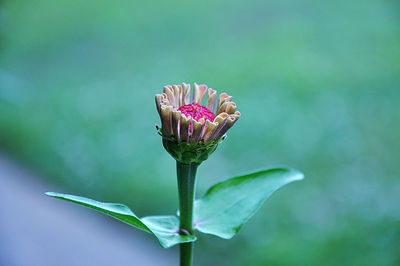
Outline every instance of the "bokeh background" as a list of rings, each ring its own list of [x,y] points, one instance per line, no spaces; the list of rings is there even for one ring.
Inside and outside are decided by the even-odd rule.
[[[198,197],[214,183],[228,177],[268,166],[285,164],[303,171],[307,179],[289,185],[276,193],[233,239],[228,241],[211,236],[201,237],[196,243],[195,263],[201,265],[400,265],[400,3],[394,0],[284,1],[120,1],[42,0],[20,1],[7,0],[0,3],[0,148],[4,155],[18,162],[20,166],[35,172],[35,182],[45,182],[63,192],[91,197],[101,201],[126,203],[140,216],[175,213],[178,204],[174,161],[163,149],[154,127],[159,121],[154,102],[154,94],[159,93],[164,85],[185,82],[205,83],[218,91],[226,91],[232,94],[243,116],[210,159],[198,169]],[[111,220],[98,215],[97,219],[106,219],[105,228],[115,226]],[[176,247],[171,254],[177,256]]]

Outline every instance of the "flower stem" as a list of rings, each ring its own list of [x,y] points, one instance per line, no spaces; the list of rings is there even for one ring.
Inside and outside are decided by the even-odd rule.
[[[177,161],[177,173],[178,185],[179,199],[180,221],[180,234],[193,234],[193,204],[195,196],[196,178],[196,173],[198,164],[183,164]],[[184,243],[180,244],[180,266],[192,266],[193,248],[193,242],[188,243]]]

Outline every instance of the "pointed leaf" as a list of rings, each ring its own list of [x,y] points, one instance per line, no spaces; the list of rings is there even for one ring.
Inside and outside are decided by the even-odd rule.
[[[181,235],[178,233],[179,221],[176,216],[151,216],[140,219],[125,205],[116,203],[105,203],[78,196],[63,194],[52,192],[47,192],[46,195],[79,204],[106,214],[124,222],[139,229],[149,233],[155,236],[163,248],[167,248],[180,243],[192,242],[196,240],[196,237],[192,235]]]
[[[202,198],[195,201],[194,212],[194,228],[201,232],[218,236],[222,238],[229,239],[233,237],[240,229],[245,222],[252,217],[270,195],[279,188],[291,182],[303,179],[303,174],[296,170],[287,168],[274,168],[260,171],[246,175],[235,177],[216,184],[210,188]]]

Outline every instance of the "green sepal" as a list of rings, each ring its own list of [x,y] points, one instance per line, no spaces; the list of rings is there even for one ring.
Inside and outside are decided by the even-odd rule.
[[[226,137],[226,134],[218,140],[205,144],[201,142],[195,144],[191,144],[186,142],[178,142],[175,138],[166,136],[158,126],[156,126],[158,133],[162,136],[163,146],[172,157],[177,161],[183,164],[195,164],[199,165],[202,162],[208,159],[208,158],[216,149],[219,143],[223,141]]]
[[[150,216],[139,219],[126,205],[115,203],[105,203],[82,197],[73,195],[63,194],[52,192],[47,192],[46,195],[75,203],[98,211],[106,214],[136,228],[151,234],[156,237],[160,245],[164,248],[168,248],[181,243],[193,242],[196,240],[196,236],[190,235],[182,235],[178,233],[179,229],[179,221],[177,217],[173,216]]]
[[[257,211],[271,194],[281,187],[291,182],[305,178],[302,173],[296,170],[288,168],[272,168],[241,176],[228,179],[212,186],[203,197],[195,201],[194,208],[194,228],[203,233],[212,234],[225,239],[231,239],[240,229]]]

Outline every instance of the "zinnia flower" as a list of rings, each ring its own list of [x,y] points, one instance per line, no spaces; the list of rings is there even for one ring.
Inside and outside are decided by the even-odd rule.
[[[207,85],[202,85],[194,84],[193,95],[191,100],[191,89],[189,84],[184,83],[181,85],[165,86],[162,94],[157,94],[155,98],[157,109],[161,119],[163,136],[176,140],[178,143],[185,142],[192,145],[206,145],[218,142],[240,117],[240,112],[236,111],[236,104],[230,100],[233,98],[226,93],[221,93],[217,98],[217,91],[208,87],[208,96],[206,106],[202,106],[202,101],[207,89]]]

